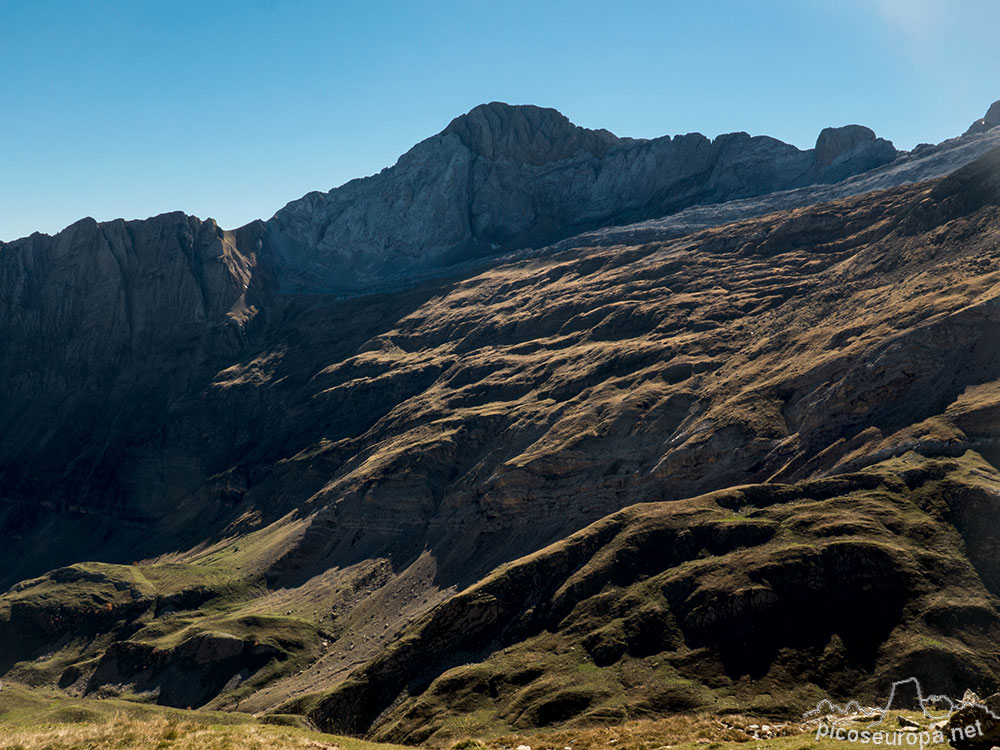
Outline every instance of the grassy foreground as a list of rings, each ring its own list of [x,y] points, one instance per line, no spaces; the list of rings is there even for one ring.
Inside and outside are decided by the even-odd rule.
[[[664,718],[635,720],[615,725],[599,726],[570,726],[557,728],[529,730],[523,733],[493,734],[470,736],[451,745],[449,750],[512,750],[523,745],[536,750],[858,750],[867,746],[823,737],[816,739],[816,725],[806,726],[795,722],[778,724],[758,716],[727,713],[723,715],[700,712],[675,713]],[[890,711],[884,725],[885,731],[897,731],[900,716],[916,722],[925,721],[917,711]],[[769,725],[773,732],[758,739],[746,729]],[[843,724],[847,728],[865,729],[870,720],[858,718],[854,723]],[[947,744],[924,746],[928,750],[954,750]],[[917,747],[903,742],[903,748]]]
[[[312,731],[297,716],[274,716],[259,718],[243,713],[176,709],[118,699],[80,699],[49,689],[31,689],[6,683],[0,690],[0,750],[414,750],[404,746],[379,743]],[[820,738],[793,725],[783,725],[782,735],[756,741],[739,728],[768,722],[750,717],[730,715],[724,720],[715,715],[686,713],[655,720],[637,720],[618,725],[535,730],[520,734],[499,734],[482,737],[469,736],[449,746],[454,750],[512,750],[523,744],[537,750],[750,750],[851,750],[852,744]],[[895,711],[888,724],[895,727]],[[903,712],[908,717],[917,718],[916,714]]]
[[[289,726],[266,723],[248,714],[204,711],[185,711],[115,699],[101,700],[72,698],[53,690],[40,690],[5,684],[0,691],[0,750],[334,750],[394,750],[401,746],[373,743],[351,738],[322,734],[294,724],[295,717],[288,717]]]

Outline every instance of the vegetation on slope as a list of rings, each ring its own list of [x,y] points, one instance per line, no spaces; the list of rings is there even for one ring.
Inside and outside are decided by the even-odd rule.
[[[404,750],[396,746],[372,743],[352,738],[326,735],[295,724],[291,716],[284,727],[280,721],[264,723],[249,715],[232,712],[189,711],[142,705],[118,699],[100,700],[72,698],[54,690],[29,690],[17,685],[5,684],[0,692],[0,750],[398,750]]]

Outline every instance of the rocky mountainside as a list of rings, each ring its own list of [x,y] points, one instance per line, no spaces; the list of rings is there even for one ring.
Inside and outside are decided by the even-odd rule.
[[[621,720],[682,710],[746,708],[793,717],[827,694],[849,696],[915,674],[948,695],[1000,684],[1000,559],[991,530],[1000,518],[1000,150],[972,160],[996,134],[991,130],[907,155],[858,177],[873,187],[832,200],[711,226],[627,227],[591,234],[425,280],[388,295],[302,294],[280,217],[232,231],[178,213],[139,222],[80,222],[54,237],[38,235],[0,246],[0,584],[0,677],[92,696],[136,695],[168,705],[302,714],[326,728],[400,741],[444,744],[471,731]],[[578,159],[607,159],[652,145],[576,128],[544,111],[490,108],[457,120],[424,148],[459,142],[475,162],[558,175]],[[851,131],[798,158],[814,176],[836,162]],[[938,179],[876,190],[877,181],[945,165],[965,164]],[[363,181],[341,188],[389,196]],[[359,197],[349,226],[364,228]]]
[[[205,372],[215,372],[246,349],[245,330],[257,311],[247,300],[255,258],[252,231],[226,232],[214,224],[175,212],[148,220],[99,224],[86,218],[53,237],[40,234],[0,247],[0,377],[6,396],[0,406],[0,513],[9,544],[0,576],[3,585],[62,561],[95,555],[107,543],[114,549],[127,524],[169,513],[204,481],[201,462],[214,430],[208,426],[167,446],[164,434],[180,427],[172,424],[169,413],[199,390]],[[16,542],[24,531],[29,534],[23,547]],[[60,539],[58,546],[40,542],[44,539]]]
[[[691,207],[667,216],[631,224],[605,227],[581,234],[557,244],[556,248],[584,245],[602,245],[625,244],[675,238],[702,229],[773,212],[828,202],[847,197],[937,178],[947,175],[993,150],[1000,147],[1000,130],[994,126],[984,129],[975,124],[964,136],[947,140],[935,146],[924,144],[882,166],[829,185],[815,185],[770,193],[756,197]]]
[[[716,203],[819,183],[832,183],[893,161],[898,153],[892,145],[861,125],[825,129],[813,149],[806,152],[772,138],[733,133],[711,140],[698,133],[647,141],[618,138],[608,132],[579,128],[554,109],[491,103],[457,118],[441,133],[422,142],[376,176],[350,182],[325,194],[312,193],[285,206],[269,223],[268,241],[281,259],[282,279],[289,288],[344,292],[378,287],[396,277],[527,247],[539,247],[587,229],[663,216],[693,205]]]
[[[993,103],[984,117],[974,122],[966,132],[965,136],[987,132],[1000,125],[1000,100]]]

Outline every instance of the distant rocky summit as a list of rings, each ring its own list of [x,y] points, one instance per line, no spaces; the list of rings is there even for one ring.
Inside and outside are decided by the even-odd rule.
[[[311,193],[285,206],[269,223],[268,242],[280,259],[283,283],[288,287],[328,291],[375,287],[394,277],[526,247],[539,247],[587,229],[664,216],[694,205],[719,203],[819,183],[832,183],[893,161],[899,154],[890,142],[876,137],[870,129],[855,125],[822,130],[815,149],[805,151],[772,138],[732,132],[712,140],[698,133],[647,140],[620,138],[607,131],[577,127],[555,109],[494,103],[478,106],[402,156],[396,164],[369,178],[354,180],[327,193]]]
[[[838,180],[880,166],[893,160],[897,154],[891,143],[883,139],[877,138],[875,133],[869,128],[857,125],[849,125],[844,127],[824,129],[819,135],[814,152],[815,163],[814,168],[823,178],[814,181],[824,183]]]
[[[986,132],[1000,125],[1000,101],[996,101],[989,109],[984,118],[978,120],[973,123],[964,135],[968,135]]]

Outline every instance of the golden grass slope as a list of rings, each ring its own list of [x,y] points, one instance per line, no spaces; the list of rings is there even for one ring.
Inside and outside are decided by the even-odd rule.
[[[114,700],[93,700],[73,698],[52,690],[30,690],[18,685],[5,684],[0,692],[0,750],[188,750],[358,750],[403,750],[398,746],[371,743],[352,738],[326,735],[301,726],[281,726],[279,722],[263,723],[246,714],[178,710]],[[290,725],[295,717],[288,717]]]

